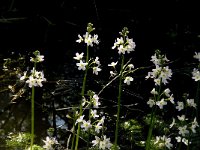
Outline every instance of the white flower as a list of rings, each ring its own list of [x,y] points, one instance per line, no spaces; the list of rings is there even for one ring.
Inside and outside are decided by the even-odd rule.
[[[130,82],[133,81],[133,78],[129,76],[125,78],[124,83],[127,83],[125,84],[130,85]]]
[[[93,38],[93,42],[98,45],[99,44],[98,35],[94,34]]]
[[[80,35],[78,35],[79,39],[77,40],[75,41],[79,43],[80,43],[84,40],[83,39]]]
[[[91,110],[91,117],[95,118],[94,119],[99,117],[99,115],[97,115],[97,110]]]
[[[78,66],[78,70],[85,70],[87,65],[88,65],[88,63],[84,63],[81,59],[80,62],[75,64]]]
[[[190,128],[194,134],[195,132],[196,134],[196,127],[199,127],[198,123],[196,119],[196,117],[195,117],[193,122],[192,123],[192,124]]]
[[[162,100],[156,102],[156,105],[159,106],[160,109],[163,109],[163,106],[168,104],[167,103],[164,99],[160,99]]]
[[[150,100],[146,103],[150,106],[148,107],[153,107],[155,105],[155,101],[151,99],[148,99]]]
[[[99,99],[98,95],[96,93],[93,97],[93,106],[94,108],[98,108],[98,107],[101,103],[98,101]]]
[[[37,86],[37,80],[31,75],[27,81],[25,82],[28,83],[30,88],[32,88],[34,85],[34,87]]]
[[[133,64],[129,64],[128,67],[130,70],[133,69],[134,69],[134,65]]]
[[[83,115],[79,117],[76,121],[76,123],[79,123],[85,121],[83,119],[85,115]]]
[[[118,62],[110,62],[112,63],[107,65],[110,66],[114,68],[116,67],[114,66],[116,66]]]
[[[164,90],[164,94],[168,97],[170,97],[169,93],[171,92],[169,88],[168,88]]]
[[[154,87],[150,93],[154,95],[158,95],[158,93],[155,89]]]
[[[87,121],[83,120],[81,127],[81,129],[82,127],[84,131],[88,131],[91,127],[92,129],[91,121],[89,120]]]
[[[51,137],[46,136],[48,137],[45,138],[47,139],[42,141],[46,144],[43,146],[44,149],[49,150],[54,150],[54,145],[57,144],[58,144],[58,142],[55,138]]]
[[[182,142],[187,146],[188,146],[188,142],[189,142],[186,138],[182,138]]]
[[[193,56],[196,60],[197,58],[200,63],[200,52],[197,53],[196,51],[195,54],[195,55]]]
[[[20,80],[24,80],[26,77],[27,71],[25,71],[23,75],[23,76],[20,77]]]
[[[87,45],[88,46],[94,47],[93,46],[93,39],[91,35],[87,32],[86,33],[83,37],[85,38],[84,41]]]
[[[180,135],[185,136],[187,134],[189,134],[189,130],[188,132],[187,127],[186,125],[182,127],[180,127],[178,128],[179,132]]]
[[[176,139],[178,143],[182,141],[180,140],[183,139],[179,136],[174,138]]]
[[[72,57],[76,60],[81,60],[83,57],[84,53],[83,52],[80,54],[78,53],[77,52],[75,57]]]
[[[200,71],[198,69],[194,68],[192,74],[192,79],[196,80],[194,81],[199,81],[200,79]]]
[[[194,99],[187,99],[187,105],[190,107],[194,107],[195,109],[197,105],[196,104],[194,101]]]
[[[116,73],[112,71],[110,71],[110,76],[112,77],[116,76],[117,73]]]
[[[178,111],[182,111],[180,110],[184,109],[184,103],[179,101],[177,102],[178,104],[178,106],[176,106],[176,109],[178,109]]]
[[[93,145],[94,146],[98,145],[100,142],[101,141],[99,137],[97,136],[95,136],[95,140],[92,141]]]
[[[185,117],[185,115],[180,115],[182,116],[177,116],[178,120],[183,121],[187,120]]]
[[[96,57],[94,61],[94,63],[98,65],[99,67],[100,64],[99,57]]]
[[[95,132],[99,133],[100,131],[101,128],[102,130],[102,126],[101,123],[97,123],[99,124],[95,125]]]
[[[98,72],[101,71],[101,68],[97,67],[93,67],[93,74],[99,75],[98,74]]]

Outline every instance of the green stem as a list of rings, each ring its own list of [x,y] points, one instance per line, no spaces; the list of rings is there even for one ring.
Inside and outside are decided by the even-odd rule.
[[[32,150],[33,145],[34,141],[34,104],[35,92],[35,88],[36,87],[32,86],[32,90],[31,101],[31,150]],[[36,63],[34,63],[33,77],[35,75],[36,65]]]
[[[124,55],[122,55],[122,59],[121,66],[120,74],[119,87],[118,96],[117,111],[117,116],[116,125],[115,134],[115,138],[114,145],[115,149],[117,149],[118,139],[118,135],[119,123],[120,109],[121,101],[122,87],[122,83],[123,73],[124,59]]]
[[[83,111],[82,108],[83,110],[82,105],[82,100],[84,96],[86,83],[88,69],[89,69],[87,65],[86,68],[84,76],[82,88],[81,95],[81,102],[80,106],[79,110],[80,108],[79,116],[82,116]],[[78,145],[80,132],[80,128],[81,124],[79,122],[78,124],[77,134],[76,137],[75,150],[78,150]],[[87,45],[87,52],[86,61],[88,64],[89,58],[89,48]]]
[[[34,100],[35,92],[35,88],[33,85],[32,90],[31,103],[31,150],[32,150],[32,148],[34,141]]]
[[[146,145],[145,150],[149,150],[150,148],[150,143],[152,135],[152,133],[155,121],[155,115],[156,111],[155,107],[153,108],[152,109],[151,117],[150,124],[150,125],[147,138],[146,143]]]

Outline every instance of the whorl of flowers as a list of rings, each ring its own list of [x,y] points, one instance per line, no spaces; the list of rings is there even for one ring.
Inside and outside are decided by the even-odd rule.
[[[38,86],[41,87],[43,86],[42,82],[46,81],[46,78],[44,78],[44,73],[41,71],[37,71],[35,67],[33,67],[29,76],[27,76],[27,71],[24,72],[23,76],[20,77],[21,82],[22,81],[26,79],[27,79],[26,82],[27,84],[28,82],[29,87],[32,88],[33,86],[36,87]],[[39,54],[41,53],[37,50],[33,53],[35,55],[34,59],[32,56],[30,59],[30,61],[36,64],[37,63],[44,61],[44,56]],[[35,64],[34,66],[36,66]]]
[[[90,33],[96,29],[94,27],[93,29],[93,24],[92,23],[88,23],[87,30],[87,31],[82,37],[79,33],[78,37],[79,39],[75,41],[79,43],[83,42],[87,44],[87,46],[89,46],[93,47],[93,44],[97,44],[98,45],[99,44],[98,35],[97,34],[91,35]]]
[[[166,57],[165,55],[161,55],[159,50],[157,50],[155,54],[151,57],[151,61],[154,63],[155,67],[156,68],[151,70],[153,71],[147,73],[149,74],[144,78],[148,79],[150,78],[154,79],[155,85],[161,85],[162,82],[165,86],[168,82],[168,80],[171,80],[172,75],[172,71],[173,70],[169,69],[169,66],[165,66],[167,61],[169,61]]]
[[[119,33],[122,37],[116,39],[113,47],[111,48],[113,49],[117,48],[119,54],[121,54],[130,53],[130,52],[135,50],[136,45],[134,41],[128,37],[128,34],[129,32],[127,27],[124,27],[121,33],[120,31]]]

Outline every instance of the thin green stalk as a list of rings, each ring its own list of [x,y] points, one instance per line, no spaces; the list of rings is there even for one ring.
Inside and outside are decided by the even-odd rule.
[[[86,83],[88,68],[88,66],[86,66],[86,68],[84,76],[82,88],[81,95],[81,101],[80,106],[79,110],[80,108],[79,116],[82,116],[83,111],[82,108],[83,110],[82,106],[83,108],[82,104],[82,100],[84,96]],[[80,128],[81,124],[79,122],[78,124],[77,134],[76,137],[75,150],[78,150],[78,145],[80,132]],[[89,48],[87,45],[87,51],[86,62],[90,61],[89,60]]]
[[[33,145],[34,141],[34,100],[35,92],[35,88],[33,85],[32,90],[31,103],[31,150],[32,150]]]
[[[150,148],[150,143],[152,135],[152,133],[155,121],[155,113],[156,111],[154,107],[152,110],[151,116],[150,125],[147,138],[146,143],[146,145],[145,150],[149,150]]]
[[[118,103],[117,110],[117,117],[116,124],[115,135],[115,139],[114,144],[115,150],[117,148],[118,140],[118,135],[119,123],[120,109],[121,101],[122,87],[122,83],[123,73],[124,59],[124,55],[122,55],[122,59],[121,66],[120,75],[119,86],[118,101],[117,105]]]
[[[36,87],[32,86],[32,90],[31,101],[31,150],[32,150],[33,145],[34,141],[34,104],[35,92],[35,88]],[[36,63],[34,63],[33,77],[35,75]]]
[[[74,132],[76,132],[75,127],[76,120],[77,118],[76,114],[74,114],[73,123],[73,128],[72,126],[73,132],[72,141],[71,150],[73,150],[74,146],[75,138],[76,133]],[[75,110],[74,113],[76,112]]]

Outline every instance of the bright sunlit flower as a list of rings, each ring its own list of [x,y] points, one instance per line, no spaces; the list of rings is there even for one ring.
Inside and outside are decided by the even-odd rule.
[[[57,144],[59,144],[57,140],[56,139],[56,138],[51,137],[47,136],[46,138],[47,139],[42,141],[46,144],[43,146],[44,149],[49,150],[54,150],[55,148],[53,147]]]

